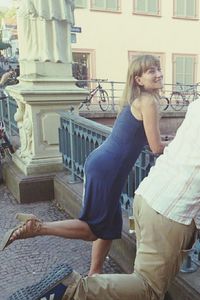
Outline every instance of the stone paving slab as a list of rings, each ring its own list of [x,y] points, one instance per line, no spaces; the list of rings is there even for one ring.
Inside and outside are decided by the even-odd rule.
[[[66,262],[82,275],[86,275],[89,269],[91,249],[91,243],[77,240],[69,240],[57,237],[45,236],[47,237],[38,237],[20,241],[16,241],[2,252],[0,252],[0,300],[6,300],[13,293],[17,290],[28,285],[31,285],[37,282],[55,266],[58,264]],[[70,217],[65,212],[59,209],[55,202],[43,202],[27,204],[19,204],[4,185],[0,185],[0,240],[6,231],[16,225],[15,215],[17,212],[32,213],[45,221],[62,220]],[[104,273],[122,273],[122,271],[118,265],[111,259],[107,258],[104,268]]]

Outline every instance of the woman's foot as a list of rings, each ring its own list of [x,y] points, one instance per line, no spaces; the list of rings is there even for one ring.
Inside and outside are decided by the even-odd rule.
[[[24,239],[33,237],[38,236],[42,225],[42,221],[37,218],[37,217],[33,215],[29,215],[31,216],[20,226],[15,230],[13,232],[11,236],[10,237],[9,242],[13,243],[12,242],[18,239]]]
[[[21,223],[17,226],[7,231],[4,236],[0,243],[0,248],[1,252],[3,250],[10,244],[14,241],[18,239],[23,239],[32,237],[36,236],[40,234],[41,227],[42,225],[42,221],[40,220],[35,216],[31,214],[21,214],[21,213],[16,215],[16,217]]]

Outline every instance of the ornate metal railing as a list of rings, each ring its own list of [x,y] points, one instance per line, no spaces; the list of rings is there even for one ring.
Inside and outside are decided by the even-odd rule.
[[[177,104],[177,108],[175,111],[183,110],[184,106],[186,108],[190,102],[200,97],[200,83],[194,83],[190,85],[175,84],[171,84],[165,83],[160,95],[168,100],[161,99],[160,103],[161,109],[168,111],[174,111],[174,108]],[[108,93],[109,99],[109,106],[107,112],[117,112],[118,108],[119,99],[121,98],[122,94],[125,84],[125,82],[111,81],[103,79],[101,84],[104,90]],[[94,78],[93,80],[79,80],[80,86],[84,86],[85,89],[87,89],[88,93],[97,86],[97,82]],[[101,111],[98,102],[92,99],[90,107],[90,111]],[[179,93],[178,101],[176,100],[177,96],[170,100],[173,92]],[[88,110],[84,105],[80,111]]]
[[[7,134],[10,136],[14,135],[18,135],[18,129],[17,124],[14,118],[17,108],[17,106],[16,101],[11,97],[9,96],[5,99],[0,100],[0,119],[4,122],[6,129]]]
[[[106,126],[84,118],[76,114],[71,112],[61,113],[61,124],[59,130],[59,141],[60,151],[63,157],[63,162],[66,168],[71,171],[71,182],[75,182],[79,179],[83,180],[84,172],[84,166],[85,160],[91,151],[101,145],[102,143],[110,133],[112,129]],[[134,192],[141,180],[148,174],[150,168],[154,163],[155,157],[146,147],[142,152],[135,165],[129,175],[122,194],[121,197],[121,203],[123,208],[127,209],[133,200]]]

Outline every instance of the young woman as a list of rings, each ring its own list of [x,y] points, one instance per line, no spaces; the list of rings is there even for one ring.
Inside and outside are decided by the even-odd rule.
[[[82,211],[79,219],[50,222],[42,222],[33,215],[25,216],[24,224],[7,235],[7,243],[5,239],[2,245],[3,248],[15,240],[42,235],[54,235],[66,238],[93,241],[92,253],[90,270],[88,275],[90,276],[96,273],[101,273],[104,260],[109,251],[113,239],[118,239],[121,237],[122,225],[122,219],[121,208],[119,199],[125,182],[130,171],[144,146],[148,143],[153,153],[162,153],[165,145],[161,140],[159,128],[159,106],[158,104],[159,92],[163,85],[163,76],[160,67],[160,63],[158,59],[150,55],[143,55],[134,59],[131,63],[128,71],[126,84],[120,104],[120,111],[113,128],[112,132],[103,144],[92,152],[88,157],[85,164],[85,182]]]

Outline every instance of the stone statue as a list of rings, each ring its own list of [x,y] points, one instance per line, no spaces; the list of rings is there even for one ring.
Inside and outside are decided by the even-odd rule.
[[[24,160],[29,160],[33,153],[32,146],[33,134],[31,117],[30,116],[30,109],[27,104],[20,102],[18,102],[18,108],[14,116],[14,118],[17,123],[19,130],[21,146],[17,151],[18,156],[22,158]]]
[[[71,46],[69,42],[71,39],[71,27],[74,23],[74,0],[15,0],[17,13],[18,38],[19,40],[19,55],[20,61],[35,61],[42,62],[65,63],[71,62]]]

